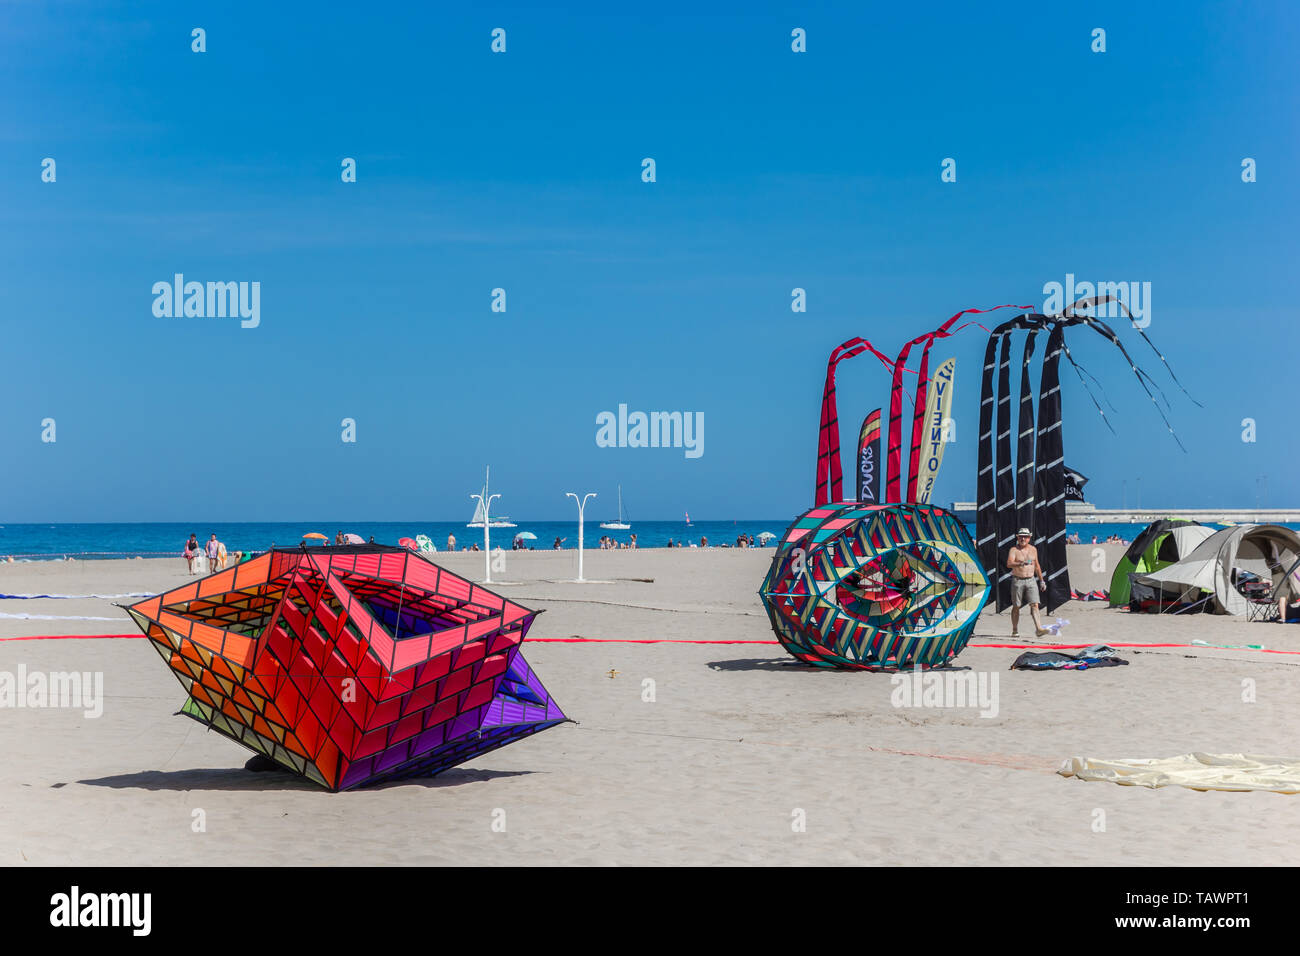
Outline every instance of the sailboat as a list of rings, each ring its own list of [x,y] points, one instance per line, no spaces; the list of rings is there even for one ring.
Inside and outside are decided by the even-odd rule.
[[[491,470],[485,467],[485,482],[473,516],[467,527],[472,528],[483,528],[485,515],[484,504],[489,500],[488,485],[488,478]],[[516,523],[511,522],[507,516],[495,516],[486,526],[490,528],[510,528],[517,527]]]
[[[621,484],[618,487],[618,519],[615,521],[601,522],[599,526],[604,529],[615,530],[629,530],[632,526],[624,521],[624,517],[621,500]]]

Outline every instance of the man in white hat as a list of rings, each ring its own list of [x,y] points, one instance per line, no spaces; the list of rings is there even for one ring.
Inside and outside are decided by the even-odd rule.
[[[1042,626],[1039,616],[1040,597],[1037,582],[1041,581],[1045,589],[1046,584],[1035,546],[1030,543],[1031,535],[1029,529],[1021,527],[1017,532],[1016,543],[1009,550],[1007,565],[1012,575],[1012,606],[1011,611],[1012,637],[1018,637],[1020,607],[1027,604],[1035,627],[1035,634],[1040,637],[1050,633]]]

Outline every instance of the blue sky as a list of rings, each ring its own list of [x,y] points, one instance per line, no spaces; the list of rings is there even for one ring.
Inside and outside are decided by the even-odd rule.
[[[810,506],[825,357],[839,341],[861,334],[889,353],[963,307],[1042,303],[1044,283],[1066,278],[1152,282],[1152,336],[1204,409],[1176,390],[1130,328],[1120,335],[1165,389],[1186,453],[1179,452],[1113,347],[1079,330],[1069,342],[1121,413],[1111,436],[1071,372],[1063,370],[1067,462],[1092,478],[1088,496],[1102,506],[1134,503],[1139,476],[1144,507],[1251,506],[1266,474],[1268,504],[1300,505],[1296,439],[1297,85],[1293,64],[1300,13],[1289,3],[812,5],[658,5],[627,17],[585,9],[353,7],[336,16],[313,4],[53,3],[0,4],[0,267],[6,371],[0,415],[0,521],[294,520],[324,514],[375,520],[462,518],[487,462],[509,513],[538,520],[569,517],[568,489],[623,495],[638,518],[789,517]],[[973,498],[981,332],[971,328],[932,353],[956,357],[957,442],[948,449],[936,501]],[[596,447],[596,414],[618,408],[704,412],[706,453]],[[153,316],[151,286],[179,271],[194,281],[260,281],[261,323]],[[842,366],[839,403],[848,442],[866,411],[889,401],[885,370],[865,357]],[[357,183],[340,182],[341,158],[357,159]],[[808,313],[790,312],[792,288],[807,289]],[[191,53],[191,28],[207,30],[207,53]],[[792,28],[806,29],[808,53],[790,52]],[[507,53],[489,51],[492,28],[507,30]],[[57,183],[40,182],[42,158],[57,160]],[[943,158],[957,159],[957,183],[940,182]],[[1258,182],[1241,182],[1242,158],[1257,160]],[[1256,419],[1258,442],[1241,442],[1242,418]],[[357,442],[340,441],[342,418],[357,420]],[[656,159],[657,183],[641,182],[642,158]],[[507,291],[507,313],[489,311],[495,287]],[[1090,52],[1093,28],[1106,29],[1107,52]],[[40,441],[44,418],[56,419],[57,442]]]

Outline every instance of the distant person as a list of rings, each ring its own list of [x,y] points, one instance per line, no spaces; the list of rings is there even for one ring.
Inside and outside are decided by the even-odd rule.
[[[217,568],[219,552],[219,544],[216,534],[212,533],[206,545],[206,552],[208,560],[210,572],[215,572]]]
[[[631,549],[637,549],[637,537],[635,533],[630,534],[630,545],[629,545]]]
[[[226,568],[228,557],[228,552],[225,543],[218,540],[218,553],[217,558],[219,567],[222,569]]]
[[[371,545],[375,545],[375,539],[373,535],[369,537],[369,542],[367,542]]]
[[[447,550],[453,553],[456,549],[456,539],[454,535],[449,533],[447,543]]]
[[[674,540],[670,538],[667,543],[667,547],[670,549],[674,547]]]
[[[1097,544],[1098,540],[1096,535],[1091,536],[1091,544]]]
[[[556,537],[553,544],[553,550],[561,550],[561,537]]]
[[[183,550],[183,556],[186,561],[188,572],[193,573],[195,569],[195,562],[199,557],[202,550],[197,538],[196,534],[192,533]]]
[[[700,540],[700,547],[708,547],[708,541],[706,536],[702,536]]]
[[[1300,568],[1292,574],[1285,576],[1278,584],[1276,589],[1278,608],[1278,621],[1282,623],[1300,621],[1300,574]],[[1274,561],[1278,568],[1284,571],[1281,560]]]
[[[1046,583],[1036,549],[1030,542],[1030,532],[1028,528],[1020,528],[1017,533],[1015,546],[1010,547],[1006,566],[1012,573],[1012,607],[1011,611],[1012,637],[1019,636],[1018,631],[1020,606],[1028,604],[1036,635],[1040,637],[1050,633],[1042,626],[1039,616],[1040,599],[1037,581],[1041,581],[1045,589]]]

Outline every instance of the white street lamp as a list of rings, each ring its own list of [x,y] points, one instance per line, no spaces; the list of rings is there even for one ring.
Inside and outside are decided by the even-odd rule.
[[[485,501],[482,494],[473,494],[469,496],[479,500],[483,510],[484,545],[485,557],[485,583],[491,583],[490,573],[491,569],[490,544],[489,532],[490,520],[489,513],[491,502],[500,496],[500,494],[489,495]]]
[[[574,499],[578,504],[578,575],[576,581],[580,583],[584,582],[583,569],[583,514],[588,497],[595,497],[597,493],[589,493],[580,500],[575,493],[570,492],[565,494]]]

